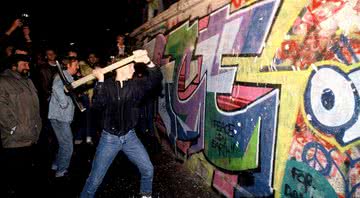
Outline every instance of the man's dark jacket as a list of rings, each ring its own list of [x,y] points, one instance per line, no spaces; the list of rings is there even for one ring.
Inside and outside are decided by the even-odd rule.
[[[2,144],[4,148],[15,148],[31,146],[33,144],[37,142],[42,125],[39,109],[39,102],[36,89],[31,80],[22,76],[18,73],[7,69],[0,76],[0,127]],[[15,130],[12,130],[15,126]]]
[[[161,86],[162,75],[159,67],[148,68],[149,75],[146,77],[138,79],[133,79],[123,82],[123,88],[120,87],[120,82],[110,78],[104,81],[106,82],[98,82],[95,87],[95,91],[93,101],[93,108],[104,108],[104,125],[103,127],[105,131],[118,136],[125,135],[129,130],[134,129],[138,121],[139,113],[139,105],[144,96],[158,86]]]

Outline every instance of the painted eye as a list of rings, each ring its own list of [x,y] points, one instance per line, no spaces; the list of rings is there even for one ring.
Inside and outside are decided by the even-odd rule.
[[[319,67],[318,71],[313,71],[309,78],[305,93],[305,110],[307,114],[307,117],[312,124],[317,128],[326,133],[333,134],[341,133],[352,125],[353,125],[356,120],[358,112],[358,106],[357,101],[359,97],[354,85],[347,75],[339,69],[326,67]]]
[[[321,100],[322,104],[326,110],[330,110],[334,107],[335,103],[335,96],[332,90],[327,88],[325,89],[324,89],[322,94],[321,96]]]

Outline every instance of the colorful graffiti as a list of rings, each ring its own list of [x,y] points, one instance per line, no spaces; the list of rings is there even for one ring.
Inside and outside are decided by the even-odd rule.
[[[187,12],[182,10],[141,35],[139,39],[148,51],[153,61],[160,65],[164,75],[163,88],[163,97],[159,97],[158,116],[159,126],[168,137],[171,144],[178,155],[182,155],[191,169],[226,197],[255,197],[266,196],[301,197],[360,197],[360,140],[359,102],[360,78],[360,0],[299,0],[295,1],[267,0],[233,0],[219,5],[214,2],[195,4],[188,17],[184,16]],[[208,12],[196,12],[196,6],[206,6]]]
[[[326,179],[320,174],[318,172],[302,163],[298,162],[294,160],[288,160],[285,171],[286,174],[283,181],[282,194],[286,197],[336,197],[336,193]]]
[[[234,9],[239,9],[239,8],[247,6],[258,1],[259,0],[232,0],[231,3],[232,1],[232,5]]]
[[[288,66],[290,65],[302,69],[309,67],[314,62],[326,60],[333,60],[342,62],[348,65],[359,62],[360,46],[360,41],[358,36],[358,32],[360,27],[359,23],[360,19],[358,1],[356,0],[327,0],[323,1],[317,0],[312,0],[308,6],[304,7],[300,14],[294,23],[281,47],[279,48],[275,57],[277,67]]]
[[[304,98],[305,104],[305,111],[312,125],[318,130],[328,135],[334,135],[339,143],[342,145],[346,145],[359,139],[360,135],[358,131],[360,124],[360,120],[358,119],[360,110],[359,107],[359,98],[358,89],[360,84],[359,75],[360,72],[357,68],[355,71],[351,71],[349,75],[335,67],[327,66],[319,67],[310,75]]]
[[[360,169],[360,165],[359,148],[356,146],[344,152],[340,152],[335,146],[316,136],[314,132],[309,128],[304,117],[300,112],[296,124],[296,131],[295,129],[293,140],[290,151],[290,159],[295,160],[299,163],[301,162],[302,166],[307,166],[311,171],[315,171],[320,175],[325,178],[328,183],[332,186],[332,190],[340,197],[355,197],[359,196],[358,190],[360,183],[358,176]],[[285,192],[283,188],[282,193],[287,193],[291,191]],[[289,190],[294,185],[290,185]],[[319,196],[323,198],[327,196]]]

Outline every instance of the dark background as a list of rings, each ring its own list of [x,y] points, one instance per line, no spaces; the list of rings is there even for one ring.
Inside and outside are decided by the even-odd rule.
[[[136,28],[144,23],[144,17],[146,0],[119,0],[111,2],[103,1],[85,2],[71,1],[57,1],[29,1],[25,2],[13,1],[2,2],[0,6],[0,32],[4,33],[15,19],[20,17],[23,12],[29,15],[32,43],[39,48],[44,48],[48,46],[57,48],[60,51],[70,47],[70,43],[75,43],[72,48],[76,48],[81,52],[91,49],[101,50],[115,43],[115,38],[118,33],[130,33]],[[23,37],[20,28],[13,33],[12,38],[16,38]]]

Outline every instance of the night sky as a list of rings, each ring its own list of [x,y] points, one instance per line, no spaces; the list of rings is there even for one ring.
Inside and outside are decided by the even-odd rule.
[[[61,49],[68,47],[71,42],[75,43],[76,47],[80,50],[91,48],[103,48],[115,42],[115,37],[117,33],[123,33],[130,32],[134,29],[142,24],[143,12],[145,4],[145,0],[120,0],[113,2],[98,1],[94,2],[87,1],[87,3],[77,1],[75,6],[73,1],[56,1],[38,2],[37,0],[35,5],[28,1],[25,3],[17,1],[15,6],[10,2],[5,5],[0,6],[0,31],[5,32],[7,28],[11,25],[12,21],[23,13],[28,13],[30,21],[31,34],[34,44],[48,46],[54,46]],[[14,33],[13,37],[21,36],[21,30]]]

